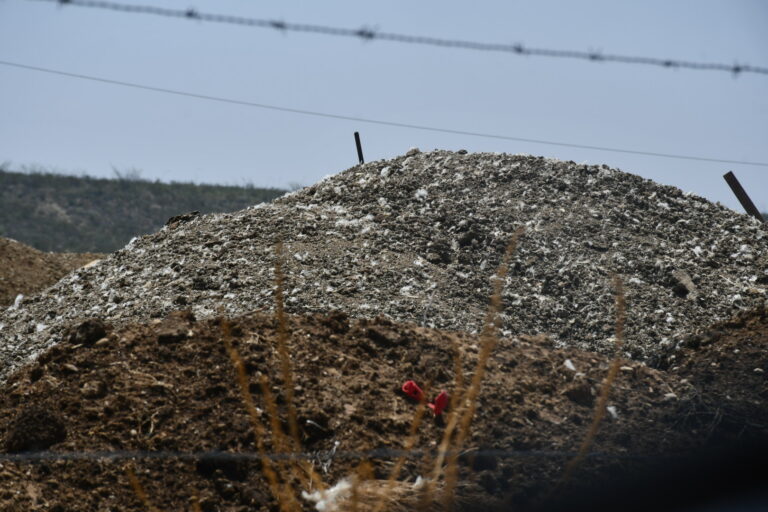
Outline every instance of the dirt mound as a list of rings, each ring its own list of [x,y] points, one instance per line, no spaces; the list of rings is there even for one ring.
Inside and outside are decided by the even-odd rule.
[[[27,296],[34,294],[50,286],[73,270],[102,257],[102,255],[90,253],[83,254],[75,253],[48,253],[42,252],[14,240],[0,237],[0,307],[11,305],[19,294]]]
[[[614,169],[526,156],[440,152],[422,153],[414,150],[404,157],[357,166],[277,201],[232,214],[182,217],[155,234],[138,239],[92,268],[76,272],[40,297],[30,299],[18,309],[0,314],[0,377],[61,339],[64,325],[92,315],[120,323],[160,317],[177,308],[190,307],[199,318],[211,317],[222,306],[235,316],[272,305],[274,245],[283,240],[286,250],[286,307],[294,313],[342,310],[359,319],[383,313],[392,319],[441,328],[477,331],[487,303],[487,283],[514,230],[526,226],[505,287],[503,328],[507,334],[547,333],[558,346],[573,346],[610,354],[612,347],[610,273],[624,275],[631,307],[625,348],[628,357],[660,365],[687,335],[710,323],[762,304],[768,293],[768,236],[760,222],[697,197]]]
[[[77,333],[91,333],[95,323],[69,329],[66,340],[41,355],[36,362],[11,376],[0,392],[0,436],[7,452],[13,452],[20,427],[31,432],[25,438],[38,448],[41,436],[52,452],[0,455],[0,510],[145,510],[126,475],[125,467],[133,467],[151,502],[163,510],[190,510],[190,497],[198,495],[202,511],[276,510],[256,449],[257,441],[274,450],[270,405],[258,381],[265,376],[278,406],[281,428],[287,431],[286,390],[279,373],[278,327],[272,316],[259,313],[231,320],[196,320],[190,312],[179,312],[145,325],[105,326],[98,341]],[[318,475],[330,485],[353,472],[362,459],[372,462],[374,478],[387,478],[396,458],[385,450],[405,448],[417,404],[400,392],[404,381],[415,379],[431,399],[442,389],[453,395],[457,368],[470,380],[482,341],[471,334],[430,329],[383,319],[353,320],[338,312],[289,318],[289,350],[294,371],[293,385],[302,450]],[[610,396],[609,413],[599,429],[593,452],[559,493],[594,482],[607,490],[612,482],[651,467],[662,468],[691,450],[706,453],[734,441],[768,440],[768,321],[763,310],[715,329],[719,334],[691,340],[668,371],[654,370],[639,362],[624,360]],[[460,459],[459,510],[528,508],[551,496],[591,423],[595,397],[610,363],[609,358],[573,348],[554,349],[539,338],[503,338],[493,352],[477,403],[477,413]],[[415,478],[430,475],[434,452],[450,420],[450,410],[435,419],[429,412],[417,432],[413,456],[406,459],[398,489],[410,489]],[[241,355],[259,421],[269,433],[256,437],[238,390],[236,373],[222,339],[226,336]],[[54,439],[34,422],[61,425],[66,439]],[[631,503],[655,496],[653,486],[626,500]],[[36,462],[13,460],[14,456],[37,458]]]
[[[474,421],[459,458],[458,510],[537,506],[595,481],[603,488],[648,470],[675,480],[687,471],[668,472],[682,454],[707,454],[735,443],[768,443],[767,323],[768,241],[764,225],[705,200],[613,169],[524,156],[411,151],[404,157],[357,166],[276,202],[228,215],[177,215],[159,233],[138,239],[94,265],[77,270],[41,294],[24,299],[0,314],[0,383],[0,456],[0,509],[98,510],[147,508],[125,470],[134,467],[151,500],[165,510],[194,509],[188,500],[197,494],[202,511],[275,510],[269,468],[301,490],[312,491],[303,471],[289,472],[278,430],[290,429],[289,396],[295,395],[300,442],[308,462],[326,483],[336,483],[368,459],[373,479],[357,490],[374,498],[406,443],[418,405],[401,391],[404,381],[415,380],[432,400],[443,390],[453,397],[458,376],[469,382],[484,339],[476,335],[487,309],[490,279],[513,232],[525,228],[503,284],[500,326],[504,336],[490,358]],[[628,302],[625,349],[595,446],[568,483],[560,485],[565,467],[585,437],[614,349],[613,272],[624,276]],[[450,407],[443,415],[422,421],[398,479],[396,504],[412,509],[416,477],[429,477],[437,448],[452,419]],[[271,316],[278,261],[282,263],[286,307],[290,312],[292,383],[281,381],[278,327]],[[244,377],[239,380],[224,341],[230,341],[242,357]],[[238,385],[254,396],[254,410],[245,408]],[[274,459],[256,453],[262,442]],[[651,497],[654,485],[635,494]]]

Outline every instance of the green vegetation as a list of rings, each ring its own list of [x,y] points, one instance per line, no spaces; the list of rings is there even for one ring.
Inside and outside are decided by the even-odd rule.
[[[236,211],[261,202],[268,202],[282,194],[284,190],[247,187],[201,185],[173,182],[169,184],[142,180],[138,171],[115,172],[117,179],[102,179],[59,175],[47,172],[11,172],[0,165],[0,236],[14,239],[44,251],[69,252],[112,252],[124,246],[132,237],[157,231],[170,217],[195,210],[203,213]]]

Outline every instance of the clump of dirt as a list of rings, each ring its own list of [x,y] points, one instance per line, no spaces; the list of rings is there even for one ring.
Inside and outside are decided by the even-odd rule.
[[[73,270],[102,257],[100,254],[88,253],[45,253],[14,240],[0,237],[0,307],[11,305],[19,294],[24,295],[31,295],[50,286]]]
[[[0,455],[0,510],[145,510],[126,478],[126,467],[134,468],[152,503],[162,510],[188,510],[195,495],[203,511],[277,510],[255,448],[259,440],[274,450],[274,433],[260,379],[266,377],[278,408],[282,429],[287,431],[286,393],[279,370],[278,327],[273,317],[262,312],[232,319],[199,320],[184,310],[144,325],[106,326],[98,341],[71,336],[38,357],[36,362],[14,373],[0,391],[0,436],[7,452],[48,448],[52,451]],[[696,450],[700,452],[768,436],[768,414],[765,370],[765,351],[768,346],[768,323],[763,310],[703,345],[684,350],[669,371],[655,370],[635,361],[623,359],[593,451],[566,487],[558,486],[565,465],[578,448],[593,417],[594,400],[611,360],[607,357],[575,349],[555,349],[541,337],[503,338],[493,352],[477,404],[476,416],[460,460],[459,509],[531,507],[589,482],[607,485],[618,478]],[[354,320],[341,313],[289,317],[289,343],[301,446],[314,470],[329,485],[352,473],[363,459],[372,462],[374,478],[387,478],[395,457],[386,449],[403,449],[418,405],[401,392],[403,382],[414,379],[432,399],[442,389],[453,395],[457,367],[469,381],[482,342],[477,336],[398,323],[386,319]],[[451,410],[436,418],[428,411],[399,479],[402,487],[431,472],[434,452],[444,433]],[[27,420],[18,409],[47,412],[67,433],[49,446],[9,446]],[[223,341],[226,333],[242,359],[259,420],[269,432],[257,440],[238,390],[235,370]],[[712,378],[704,371],[719,365]]]
[[[5,439],[5,451],[12,453],[44,450],[55,444],[62,442],[66,437],[66,428],[60,417],[47,406],[41,405],[34,405],[23,408],[16,418],[10,423]]]

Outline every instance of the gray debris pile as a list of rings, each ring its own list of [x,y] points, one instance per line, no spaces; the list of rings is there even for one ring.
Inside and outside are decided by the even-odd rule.
[[[768,231],[755,220],[695,196],[604,166],[590,166],[530,156],[411,150],[403,157],[360,165],[264,206],[260,205],[232,214],[179,216],[157,233],[136,240],[94,266],[72,273],[47,291],[5,311],[0,317],[0,376],[61,339],[64,327],[89,316],[116,323],[163,316],[172,310],[189,308],[201,318],[223,311],[237,314],[273,306],[275,243],[285,242],[286,308],[294,313],[342,310],[359,317],[382,315],[446,329],[479,330],[491,290],[490,279],[513,232],[523,225],[526,229],[514,258],[504,293],[504,333],[547,334],[553,343],[611,352],[614,327],[613,296],[610,273],[623,275],[629,304],[626,349],[630,357],[652,363],[669,354],[686,335],[766,300],[768,284]]]

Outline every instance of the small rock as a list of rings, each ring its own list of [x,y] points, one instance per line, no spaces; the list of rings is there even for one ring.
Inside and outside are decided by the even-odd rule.
[[[673,290],[676,295],[683,298],[696,299],[698,295],[696,287],[692,280],[691,276],[683,270],[677,269],[672,272],[673,284]]]
[[[175,343],[183,340],[187,338],[190,331],[189,326],[195,322],[195,318],[191,311],[174,311],[164,319],[158,321],[157,332],[158,342],[162,344]]]
[[[93,267],[99,264],[102,260],[103,259],[95,259],[91,261],[82,266],[83,269],[88,269]]]
[[[583,406],[591,406],[594,402],[594,397],[592,393],[592,387],[585,381],[568,388],[562,393],[567,397],[574,402]]]
[[[106,395],[106,385],[102,381],[96,380],[85,382],[81,388],[81,392],[84,397],[92,399],[96,398],[100,398]]]
[[[200,211],[194,211],[172,217],[166,222],[166,226],[168,226],[172,229],[183,223],[189,222],[200,215]]]
[[[175,343],[184,340],[187,336],[187,329],[181,326],[165,326],[165,327],[158,329],[158,335],[157,333],[158,342],[162,344],[166,344]]]
[[[75,344],[80,344],[89,346],[107,335],[107,326],[103,321],[97,318],[91,318],[84,321],[74,328],[70,328],[67,338],[70,343]]]

